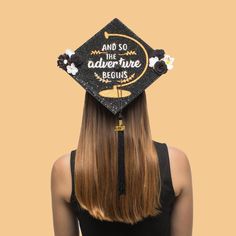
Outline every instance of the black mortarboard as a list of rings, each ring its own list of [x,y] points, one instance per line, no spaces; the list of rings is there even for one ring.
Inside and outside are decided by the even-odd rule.
[[[119,181],[119,194],[125,193],[124,162],[124,131],[125,127],[122,122],[122,109],[128,105],[132,101],[157,79],[173,67],[174,58],[166,55],[164,49],[158,49],[154,50],[126,26],[119,19],[115,18],[86,42],[74,51],[70,49],[68,49],[58,57],[57,65],[73,77],[80,85],[103,105],[115,115],[119,114],[119,124],[114,128],[118,133]]]

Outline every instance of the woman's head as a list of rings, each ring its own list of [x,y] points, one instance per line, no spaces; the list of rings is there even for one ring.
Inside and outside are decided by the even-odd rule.
[[[89,134],[95,134],[92,136],[90,136],[90,141],[92,141],[91,139],[95,138],[94,142],[96,142],[100,139],[109,137],[115,140],[116,132],[113,131],[115,127],[118,123],[118,113],[116,116],[100,103],[91,95],[86,91],[85,96],[82,123],[81,127],[81,131],[86,131],[90,130],[92,132]],[[148,115],[145,90],[129,104],[124,108],[122,112],[123,116],[123,122],[125,126],[125,131],[126,139],[130,140],[135,139],[134,142],[138,140],[142,141],[151,138],[151,134]],[[101,137],[101,131],[104,136],[105,137]]]
[[[117,132],[113,131],[118,122],[118,116],[112,113],[86,91],[85,97],[80,135],[78,144],[76,162],[76,195],[82,207],[86,209],[97,218],[110,221],[120,221],[128,223],[134,223],[149,215],[156,215],[160,206],[159,198],[160,188],[158,161],[157,154],[152,140],[149,122],[145,90],[122,110],[123,118],[123,122],[125,126],[124,134],[125,148],[125,170],[126,194],[119,196],[117,178],[118,173],[117,140]]]

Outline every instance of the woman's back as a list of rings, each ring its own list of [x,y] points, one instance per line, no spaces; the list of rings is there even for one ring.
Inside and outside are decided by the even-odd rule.
[[[125,223],[120,222],[116,222],[102,221],[93,217],[87,210],[81,208],[75,196],[74,182],[74,178],[75,154],[76,150],[72,150],[70,162],[72,178],[72,190],[70,202],[70,205],[73,211],[77,218],[78,218],[83,236],[90,236],[94,235],[99,236],[114,235],[130,235],[141,236],[148,235],[153,236],[159,235],[166,236],[170,235],[170,224],[171,214],[173,206],[175,199],[175,194],[172,182],[170,169],[170,165],[167,145],[164,143],[154,142],[158,153],[162,187],[161,190],[161,195],[162,213],[154,217],[147,217],[133,225]]]
[[[78,219],[83,236],[116,235],[140,235],[181,236],[192,236],[192,221],[193,213],[192,204],[193,206],[192,192],[191,171],[188,159],[182,151],[173,147],[168,146],[164,143],[154,141],[157,150],[159,161],[161,179],[162,183],[161,194],[161,200],[163,212],[159,215],[154,217],[148,217],[133,225],[119,222],[115,222],[101,221],[95,218],[85,210],[81,208],[75,197],[75,194],[73,173],[75,161],[75,154],[76,150],[72,150],[69,155],[67,154],[62,156],[55,161],[52,169],[51,178],[52,199],[54,230],[56,236],[79,236]]]

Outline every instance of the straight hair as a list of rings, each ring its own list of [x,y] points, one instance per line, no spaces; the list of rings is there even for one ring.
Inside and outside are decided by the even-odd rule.
[[[126,191],[125,195],[118,196],[118,143],[117,132],[113,131],[118,122],[118,117],[113,114],[86,91],[85,96],[80,134],[76,152],[75,167],[75,195],[82,208],[88,211],[90,215],[100,220],[112,221],[134,224],[146,217],[151,216],[155,216],[161,213],[161,206],[160,197],[161,187],[159,163],[155,146],[151,136],[145,90],[122,110],[123,120],[125,127],[124,133],[125,153],[125,177]]]

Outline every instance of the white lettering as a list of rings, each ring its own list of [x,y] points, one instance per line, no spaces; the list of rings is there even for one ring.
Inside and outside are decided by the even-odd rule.
[[[136,61],[129,59],[131,60],[125,60],[124,58],[120,58],[119,61],[104,61],[104,59],[102,58],[98,59],[100,60],[93,62],[95,61],[89,60],[88,63],[88,68],[114,68],[116,64],[118,64],[123,68],[138,68],[142,65],[141,64],[139,60],[134,60]]]

